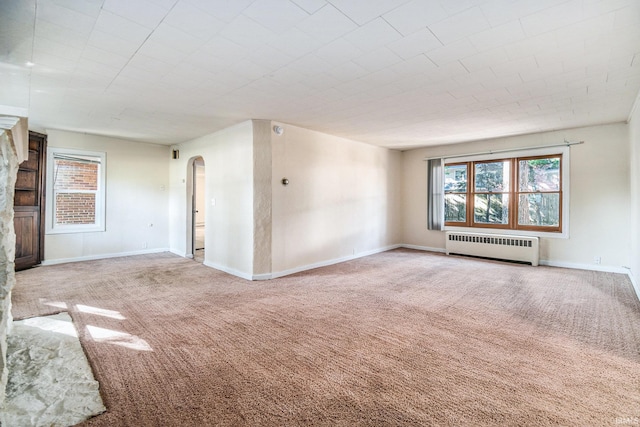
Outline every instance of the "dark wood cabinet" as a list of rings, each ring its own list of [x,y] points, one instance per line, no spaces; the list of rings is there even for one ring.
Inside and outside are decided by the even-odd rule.
[[[16,246],[15,267],[16,271],[21,270],[40,264],[44,256],[44,220],[45,198],[44,188],[45,184],[46,141],[46,135],[29,132],[29,158],[19,165],[15,188],[14,203],[14,225],[16,236]]]

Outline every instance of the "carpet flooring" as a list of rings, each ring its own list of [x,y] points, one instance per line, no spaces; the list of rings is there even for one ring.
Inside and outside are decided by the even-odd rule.
[[[69,310],[97,380],[108,412],[84,422],[82,426],[154,426],[421,425],[481,426],[498,425],[617,425],[640,418],[640,304],[627,277],[619,274],[518,265],[400,249],[268,281],[251,283],[168,253],[41,267],[17,273],[17,284],[13,292],[13,315],[17,319]]]

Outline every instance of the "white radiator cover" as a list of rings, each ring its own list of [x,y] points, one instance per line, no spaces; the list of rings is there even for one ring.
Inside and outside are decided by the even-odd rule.
[[[452,254],[468,255],[514,261],[527,262],[534,266],[539,265],[539,238],[535,237],[491,234],[481,233],[453,232],[446,232],[446,240],[445,247],[447,255]]]

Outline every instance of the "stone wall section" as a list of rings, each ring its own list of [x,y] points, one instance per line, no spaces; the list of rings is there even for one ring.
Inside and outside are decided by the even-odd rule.
[[[12,322],[11,309],[11,292],[15,282],[15,235],[13,219],[14,192],[17,173],[19,163],[15,147],[11,138],[8,133],[3,131],[0,135],[0,408],[5,400],[8,376],[7,361],[7,336],[10,331]]]

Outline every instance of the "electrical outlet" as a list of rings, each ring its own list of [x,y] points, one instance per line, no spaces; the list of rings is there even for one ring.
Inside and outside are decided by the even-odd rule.
[[[601,264],[601,257],[599,256],[595,256],[594,259],[594,263],[597,264]]]
[[[142,248],[145,249],[147,248],[147,244],[145,241],[142,245]]]

